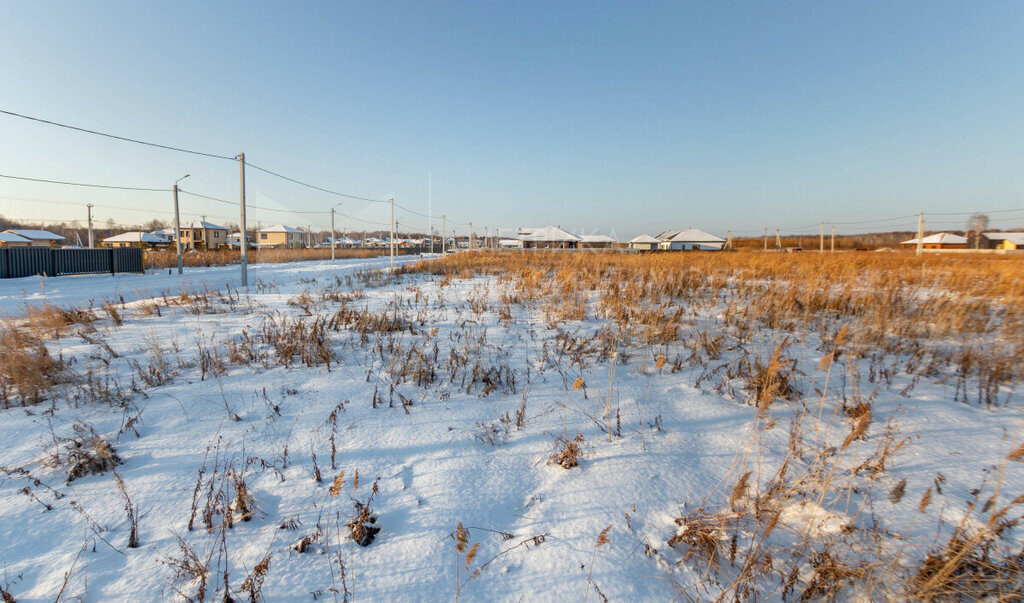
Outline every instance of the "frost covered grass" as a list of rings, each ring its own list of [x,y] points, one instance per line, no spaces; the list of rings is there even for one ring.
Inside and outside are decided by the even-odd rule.
[[[0,332],[6,350],[0,365],[0,466],[0,586],[10,598],[348,599],[567,598],[633,599],[1010,598],[1021,597],[1022,540],[1014,530],[1024,511],[1024,417],[1018,399],[1024,349],[1024,270],[1016,259],[890,255],[511,253],[462,253],[386,271],[368,270],[348,275],[287,272],[243,290],[226,287],[76,308],[47,307],[7,321]]]

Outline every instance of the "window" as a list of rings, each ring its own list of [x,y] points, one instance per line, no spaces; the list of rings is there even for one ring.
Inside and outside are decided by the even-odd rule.
[[[260,233],[260,239],[262,240],[266,240],[267,238],[267,233]]]
[[[219,238],[220,236],[220,231],[214,231],[214,238]]]

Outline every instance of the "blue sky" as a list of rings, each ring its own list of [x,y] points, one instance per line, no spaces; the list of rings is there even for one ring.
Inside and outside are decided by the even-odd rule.
[[[967,212],[1024,209],[1024,2],[501,3],[41,2],[0,4],[1,109],[226,156],[243,152],[254,163],[321,186],[373,198],[393,196],[405,207],[491,228],[556,224],[576,230],[614,232],[621,237],[693,225],[718,234],[776,229],[816,232],[819,221],[844,223],[925,213],[930,227],[962,228]],[[0,115],[0,174],[162,188],[187,172],[186,190],[237,200],[239,170],[230,162],[173,153],[104,139]],[[86,202],[96,203],[95,216],[131,225],[170,215],[170,194],[86,190],[0,179],[0,213],[11,217],[82,219]],[[322,212],[339,200],[346,215],[386,223],[384,205],[338,199],[249,171],[246,188],[250,204]],[[328,216],[249,210],[250,223],[328,226]],[[182,212],[222,222],[237,218],[235,207],[182,196]],[[838,231],[915,227],[916,218],[861,226],[839,224]],[[1024,226],[1024,211],[992,214],[994,227]],[[399,210],[399,223],[425,230],[427,219]],[[355,230],[367,225],[339,217],[339,225]]]

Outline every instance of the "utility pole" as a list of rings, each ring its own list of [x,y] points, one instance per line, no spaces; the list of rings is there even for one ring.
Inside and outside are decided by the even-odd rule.
[[[434,231],[432,223],[432,172],[428,172],[428,231],[430,239],[430,254],[433,255],[434,251]]]
[[[307,248],[311,248],[312,246],[312,236],[311,225],[307,225]]]
[[[831,226],[831,247],[830,252],[834,254],[835,248],[835,228],[834,224],[832,225]]]
[[[331,208],[331,258],[333,262],[335,259],[336,238],[335,229],[335,208],[333,205]]]
[[[390,208],[391,212],[390,223],[390,261],[390,265],[393,271],[394,265],[395,246],[394,239],[395,234],[394,213],[394,200],[392,196],[390,199]]]
[[[819,252],[823,254],[824,246],[824,238],[823,222],[821,222],[820,225],[820,247]]]
[[[768,231],[767,226],[764,230],[764,251],[767,251],[767,239]]]
[[[181,247],[181,238],[180,219],[178,199],[178,182],[190,176],[187,174],[175,182],[173,188],[174,214],[175,218],[174,230],[176,250],[178,274],[181,275],[183,271],[183,265]],[[244,240],[245,236],[243,231],[242,236],[242,245],[244,245]]]
[[[780,250],[783,248],[782,247],[780,231],[777,227],[776,232],[776,250]]]
[[[245,158],[244,153],[240,153],[237,157],[239,162],[240,174],[240,232],[242,243],[240,246],[241,286],[247,288],[247,247],[245,240],[247,234],[246,221],[245,194]]]
[[[442,216],[441,243],[442,249],[442,254],[443,256],[446,252],[446,216],[444,213]]]
[[[468,235],[467,242],[468,250],[471,251],[473,250],[473,233],[472,222],[469,222],[468,229]]]
[[[87,204],[88,220],[88,245],[89,249],[94,248],[94,234],[92,216],[92,211],[93,204]],[[175,199],[176,201],[176,187],[175,189]],[[177,202],[175,201],[175,206],[177,206]]]
[[[918,230],[918,234],[916,248],[916,255],[919,256],[922,254],[923,248],[924,224],[923,211],[919,213]]]
[[[731,231],[727,231],[727,240],[725,246],[726,250],[732,250],[733,246]]]

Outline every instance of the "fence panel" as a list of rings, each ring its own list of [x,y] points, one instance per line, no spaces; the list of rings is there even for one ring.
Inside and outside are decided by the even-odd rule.
[[[103,249],[63,249],[41,248],[2,248],[0,252],[0,278],[18,278],[39,275],[48,276],[95,273],[144,272],[142,250],[137,248]]]
[[[8,271],[7,278],[17,278],[38,275],[54,275],[54,268],[52,264],[52,256],[50,248],[8,248]]]
[[[94,273],[113,273],[113,268],[111,250],[81,249],[54,249],[57,276],[58,275]]]

